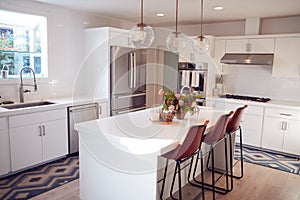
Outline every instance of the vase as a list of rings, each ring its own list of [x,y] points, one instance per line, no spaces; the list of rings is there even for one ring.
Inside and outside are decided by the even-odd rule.
[[[180,120],[184,119],[185,115],[185,112],[182,110],[178,110],[176,113],[176,118]]]

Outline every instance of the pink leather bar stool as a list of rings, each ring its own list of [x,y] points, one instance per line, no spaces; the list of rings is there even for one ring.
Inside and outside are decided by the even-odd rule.
[[[178,175],[179,199],[182,199],[181,180],[181,170],[183,169],[181,165],[184,163],[191,162],[183,167],[190,165],[189,174],[190,174],[191,169],[193,162],[194,156],[198,154],[201,148],[201,144],[204,138],[204,134],[206,127],[209,122],[210,121],[205,121],[203,125],[198,125],[190,127],[190,128],[185,139],[182,144],[178,144],[178,146],[173,150],[169,152],[162,155],[161,156],[167,159],[164,174],[161,192],[160,195],[160,199],[163,199],[163,195],[165,184],[168,166],[168,161],[171,160],[175,161],[176,163],[170,191],[170,198],[175,199],[173,195],[173,190],[176,176],[176,172]],[[204,199],[205,198],[204,193],[204,189],[202,186],[202,199]],[[203,177],[203,172],[202,174],[202,179]]]
[[[231,172],[230,176],[239,179],[243,177],[244,170],[243,169],[243,154],[242,147],[243,149],[242,134],[242,129],[240,124],[241,122],[242,116],[244,112],[244,110],[249,106],[245,105],[242,107],[237,108],[234,114],[230,119],[226,129],[226,133],[227,132],[229,136],[230,146],[230,160]],[[232,137],[235,132],[237,134],[239,131],[239,136],[240,138],[239,143],[240,153],[240,157],[237,162],[233,164],[233,151],[234,147],[232,145]],[[241,162],[240,165],[240,175],[238,176],[233,175],[233,168],[239,161]]]
[[[200,160],[202,161],[203,158],[208,155],[207,166],[208,170],[212,171],[211,172],[212,179],[212,183],[210,184],[204,182],[203,179],[200,181],[196,179],[196,171],[199,158],[200,157],[197,157],[193,174],[193,182],[189,181],[191,185],[204,187],[204,189],[211,190],[213,193],[213,199],[215,199],[215,192],[222,193],[220,194],[225,194],[230,191],[229,186],[229,181],[228,176],[229,172],[228,167],[227,144],[227,137],[225,134],[226,128],[229,121],[230,117],[233,113],[233,111],[232,110],[229,114],[221,115],[211,131],[206,134],[205,134],[203,142],[209,145],[210,147],[209,151],[204,154],[202,154]],[[224,142],[224,146],[225,166],[225,170],[222,175],[215,179],[215,167],[214,158],[215,160],[214,153],[215,155],[214,148],[215,146],[220,144],[223,140]],[[224,188],[216,186],[216,184],[224,175],[226,179],[226,188]],[[208,166],[209,161],[210,163],[210,159],[212,164],[210,169]],[[201,169],[201,174],[203,174],[203,169]],[[199,156],[200,154],[197,155]],[[202,162],[201,165],[202,167]]]

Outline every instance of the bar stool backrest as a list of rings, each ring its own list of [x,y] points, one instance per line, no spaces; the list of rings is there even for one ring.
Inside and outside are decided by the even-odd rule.
[[[233,112],[232,110],[229,114],[225,114],[220,116],[217,121],[213,128],[209,133],[205,135],[204,142],[210,144],[211,144],[218,141],[219,140],[224,137],[227,125],[229,121],[230,116],[234,113]]]
[[[200,148],[204,137],[203,136],[207,125],[209,121],[205,121],[203,125],[197,125],[190,127],[190,128],[185,139],[180,147],[176,157],[175,160],[180,160],[189,157],[194,153]]]
[[[227,126],[226,131],[228,133],[230,133],[236,131],[238,129],[239,129],[240,124],[242,117],[243,114],[245,109],[249,106],[245,105],[242,107],[237,108],[235,112],[231,118],[230,119]]]

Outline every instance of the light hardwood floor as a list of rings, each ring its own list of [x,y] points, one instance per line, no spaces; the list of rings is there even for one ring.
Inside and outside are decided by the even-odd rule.
[[[233,191],[225,195],[216,194],[217,200],[300,200],[300,175],[296,175],[277,170],[248,163],[244,163],[244,177],[239,180],[234,178],[234,186]],[[32,200],[79,200],[79,181],[77,180],[72,182],[51,191],[42,194],[31,199]],[[199,193],[201,189],[188,185],[183,188],[183,199],[192,200],[200,200],[201,196]],[[206,200],[212,199],[211,192],[207,191],[205,193]]]

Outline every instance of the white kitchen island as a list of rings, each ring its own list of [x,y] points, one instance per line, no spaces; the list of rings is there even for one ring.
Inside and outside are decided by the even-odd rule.
[[[172,123],[160,122],[151,122],[149,119],[150,110],[145,110],[82,123],[75,125],[75,129],[79,131],[80,145],[79,158],[80,156],[80,196],[82,200],[110,199],[111,200],[125,199],[136,200],[152,200],[159,199],[160,187],[157,182],[162,176],[161,172],[165,165],[165,161],[160,155],[174,148],[178,142],[184,140],[186,132],[190,126],[197,124],[202,124],[206,120],[210,120],[207,131],[212,127],[220,115],[224,114],[224,110],[218,110],[207,107],[200,107],[200,112],[192,116],[186,116],[184,120],[179,120],[175,118]],[[168,196],[168,191],[164,193]]]

